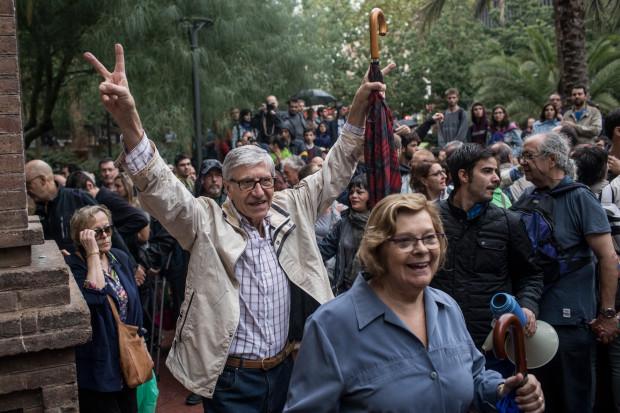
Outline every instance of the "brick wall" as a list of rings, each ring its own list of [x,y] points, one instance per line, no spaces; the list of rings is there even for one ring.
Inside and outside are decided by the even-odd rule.
[[[0,229],[24,229],[28,227],[27,207],[25,191],[24,160],[23,147],[19,77],[17,61],[17,43],[13,0],[0,0],[0,7]]]

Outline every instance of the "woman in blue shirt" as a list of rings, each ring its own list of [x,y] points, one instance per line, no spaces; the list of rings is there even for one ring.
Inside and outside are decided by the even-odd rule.
[[[358,412],[381,411],[434,412],[468,412],[472,405],[479,410],[493,410],[497,400],[515,389],[518,406],[523,412],[543,412],[544,399],[538,380],[531,374],[524,386],[518,387],[523,380],[522,375],[513,376],[504,381],[498,373],[484,368],[485,359],[473,344],[459,307],[448,295],[428,286],[443,261],[447,245],[437,209],[420,194],[400,194],[386,197],[376,205],[371,214],[358,255],[367,271],[364,277],[358,277],[351,290],[320,307],[307,321],[304,336],[292,375],[285,412]]]
[[[81,208],[75,212],[70,222],[71,237],[76,246],[76,252],[65,258],[91,312],[92,340],[86,344],[76,347],[76,362],[80,411],[91,413],[133,413],[137,412],[136,389],[129,389],[124,382],[120,367],[119,344],[117,330],[107,297],[112,297],[116,305],[121,319],[125,324],[142,327],[142,310],[137,287],[128,257],[123,251],[111,248],[112,229],[110,212],[105,206],[95,205]]]
[[[556,108],[552,103],[548,103],[543,106],[540,116],[539,120],[534,123],[533,130],[533,134],[537,134],[542,133],[549,132],[555,127],[560,125],[560,121],[558,119],[558,113]]]

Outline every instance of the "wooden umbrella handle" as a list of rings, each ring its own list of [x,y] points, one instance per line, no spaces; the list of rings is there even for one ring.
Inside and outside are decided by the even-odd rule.
[[[525,348],[525,341],[523,329],[518,317],[511,313],[504,314],[497,320],[493,330],[493,346],[495,354],[498,359],[506,359],[507,357],[505,350],[505,340],[510,328],[512,335],[512,339],[514,348],[515,360],[517,369],[516,373],[522,373],[525,377],[527,374],[527,364]]]
[[[379,54],[378,35],[385,36],[387,33],[387,25],[383,11],[379,8],[373,8],[370,13],[370,42],[371,60],[379,60]]]

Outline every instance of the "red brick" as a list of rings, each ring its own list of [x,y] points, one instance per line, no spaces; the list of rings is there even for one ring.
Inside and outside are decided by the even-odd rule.
[[[66,405],[76,405],[78,397],[76,382],[58,386],[47,386],[42,388],[43,402],[45,409],[68,406]]]
[[[47,333],[40,333],[22,337],[16,337],[4,339],[0,339],[0,356],[9,356],[31,352],[50,349],[59,349],[79,345],[91,340],[91,328],[89,323],[88,325],[75,327],[68,329],[60,330]],[[1,374],[0,376],[0,392],[2,391]],[[84,316],[90,321],[88,313]],[[0,362],[5,362],[1,358]]]
[[[24,173],[24,157],[20,154],[0,154],[0,174],[3,175],[9,173]]]
[[[1,35],[7,33],[0,33],[0,54],[4,54],[15,55],[17,52],[17,44],[15,35]],[[0,31],[2,28],[0,26]]]
[[[18,70],[17,67],[17,56],[5,55],[7,56],[0,56],[0,75],[9,75],[14,78]]]
[[[0,15],[9,16],[13,16],[15,15],[15,11],[14,0],[0,0]]]
[[[0,211],[0,228],[7,229],[14,229],[27,228],[28,222],[27,223],[28,217],[26,209],[20,209],[17,210]]]
[[[26,194],[21,191],[0,191],[0,211],[5,210],[11,210],[22,209],[26,207],[27,203]],[[8,246],[4,240],[0,239],[0,248]],[[1,230],[5,228],[1,228],[0,233],[2,232]]]
[[[54,241],[47,241],[44,245],[32,245],[32,252],[33,260],[32,265],[26,268],[8,268],[0,269],[0,291],[8,291],[32,288],[38,288],[67,285],[70,278],[73,278],[66,264]]]
[[[0,35],[14,35],[16,32],[15,25],[15,21],[13,17],[10,17],[6,16],[4,17],[0,17]]]
[[[4,411],[9,411],[30,412],[32,409],[37,408],[42,409],[42,395],[39,389],[16,392],[4,395],[0,395],[0,405]]]
[[[11,94],[15,94],[19,93],[19,83],[17,79],[16,74],[15,77],[0,79],[0,92],[4,95]]]
[[[27,229],[0,229],[0,248],[6,248],[37,244],[44,244],[43,235],[41,225],[30,223]],[[3,271],[1,268],[0,273]],[[52,242],[55,246],[56,244]]]
[[[45,369],[70,364],[75,361],[74,349],[70,348],[62,348],[64,349],[48,350],[21,354],[10,357],[0,358],[0,375],[6,375],[15,373],[28,372],[40,368]]]
[[[23,137],[19,134],[0,134],[0,155],[5,154],[23,154]]]
[[[21,118],[18,113],[11,115],[0,115],[0,133],[20,133],[22,130],[21,122]]]
[[[42,369],[16,374],[12,374],[9,376],[0,376],[0,389],[6,393],[40,387],[50,385],[65,383],[72,383],[75,379],[75,365],[65,365],[46,369]]]
[[[18,296],[18,305],[20,309],[34,308],[48,306],[65,305],[70,303],[69,290],[68,284],[63,286],[59,286],[47,288],[41,288],[30,290],[21,290],[17,292]]]
[[[0,191],[12,191],[25,190],[25,176],[23,170],[22,172],[10,173],[2,173],[0,176]],[[0,229],[2,226],[0,223]]]
[[[19,115],[21,110],[20,103],[20,99],[19,95],[5,95],[0,98],[0,114],[14,114]]]
[[[4,312],[13,311],[17,310],[17,296],[16,292],[11,291],[7,292],[0,292],[0,312]]]
[[[17,247],[5,248],[0,249],[0,268],[13,267],[24,267],[30,265],[31,261],[31,250],[30,246],[21,246]]]

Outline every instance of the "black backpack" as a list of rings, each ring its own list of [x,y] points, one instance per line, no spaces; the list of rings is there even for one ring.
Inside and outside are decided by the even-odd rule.
[[[554,231],[553,212],[555,201],[558,197],[578,188],[590,189],[581,183],[573,182],[545,192],[534,191],[524,193],[510,208],[519,214],[527,232],[532,247],[533,261],[544,270],[544,285],[550,285],[559,279],[561,275],[572,272],[592,261],[588,258],[571,259],[571,251],[561,247],[555,238]]]

